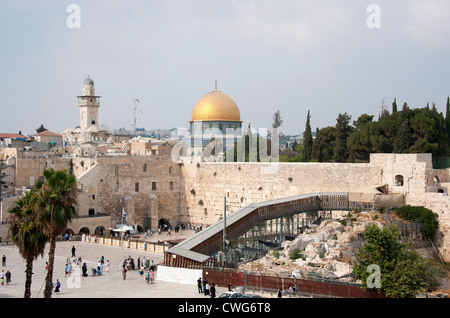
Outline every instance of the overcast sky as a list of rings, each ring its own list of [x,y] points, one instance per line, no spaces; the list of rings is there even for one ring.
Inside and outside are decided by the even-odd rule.
[[[279,109],[284,122],[280,130],[286,134],[301,134],[304,130],[307,111],[311,111],[311,128],[334,125],[339,114],[346,112],[355,120],[363,113],[378,116],[384,98],[389,111],[395,96],[400,108],[404,101],[414,108],[435,102],[439,111],[444,112],[446,100],[450,93],[450,0],[397,0],[393,1],[331,0],[209,0],[109,1],[0,0],[1,66],[1,111],[0,132],[33,134],[42,123],[50,131],[59,132],[79,125],[79,113],[76,96],[80,95],[83,81],[89,75],[95,82],[97,95],[102,96],[98,123],[107,127],[131,129],[133,121],[133,97],[141,100],[136,126],[148,129],[187,127],[194,105],[202,96],[214,89],[214,81],[218,80],[218,88],[232,98],[239,106],[243,123],[258,128],[271,127],[273,114]],[[66,12],[69,4],[77,4],[80,9],[80,28],[70,28],[74,11]],[[368,11],[369,4],[376,4],[380,10],[379,21],[375,11]],[[369,28],[368,21],[380,23],[381,28]]]

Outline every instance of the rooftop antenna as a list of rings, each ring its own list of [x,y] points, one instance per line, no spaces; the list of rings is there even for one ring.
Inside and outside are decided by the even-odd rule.
[[[138,104],[141,102],[137,99],[133,99],[134,104],[133,121],[133,131],[136,132],[136,123],[137,121],[136,112],[138,109]],[[143,114],[143,112],[139,110],[140,113]]]

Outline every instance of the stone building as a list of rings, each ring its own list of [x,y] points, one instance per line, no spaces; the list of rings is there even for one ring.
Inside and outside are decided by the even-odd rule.
[[[69,128],[60,134],[63,140],[66,153],[78,155],[89,155],[93,156],[97,152],[101,152],[103,149],[95,149],[100,145],[110,144],[110,148],[113,148],[112,144],[124,141],[128,141],[131,137],[113,134],[105,130],[102,130],[99,125],[99,116],[100,100],[101,96],[97,96],[95,92],[95,82],[88,76],[83,83],[82,88],[82,94],[77,97],[78,101],[77,104],[80,112],[79,125],[73,129]],[[79,146],[84,145],[84,152]]]
[[[62,145],[62,136],[53,132],[46,130],[39,133],[37,133],[32,136],[35,141],[42,143],[49,144]]]

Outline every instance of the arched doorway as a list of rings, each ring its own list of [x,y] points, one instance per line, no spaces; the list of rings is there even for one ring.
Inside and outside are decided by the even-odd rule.
[[[89,228],[85,227],[84,227],[80,229],[79,233],[80,235],[85,234],[87,235],[91,233],[90,232]]]
[[[97,226],[94,232],[95,235],[97,235],[101,236],[106,235],[106,231],[105,227],[100,225],[101,226]]]
[[[161,218],[158,223],[158,227],[161,228],[162,231],[166,231],[169,228],[171,228],[170,222],[167,219]]]

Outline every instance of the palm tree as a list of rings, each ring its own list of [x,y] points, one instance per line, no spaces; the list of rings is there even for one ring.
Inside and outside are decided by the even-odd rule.
[[[10,224],[9,231],[11,235],[12,242],[17,245],[20,253],[26,262],[26,277],[24,298],[31,298],[31,290],[33,263],[35,259],[39,256],[43,257],[47,238],[43,231],[41,224],[38,223],[36,217],[37,211],[35,203],[36,198],[34,192],[27,192],[24,197],[17,201],[13,207],[9,210],[10,216]]]
[[[39,210],[39,222],[43,227],[45,233],[48,237],[50,242],[48,265],[48,270],[46,280],[46,285],[44,293],[44,298],[51,298],[53,285],[52,281],[54,262],[56,243],[57,236],[62,234],[66,227],[76,215],[76,211],[75,207],[77,203],[76,199],[77,195],[77,185],[75,177],[65,170],[54,170],[52,168],[43,172],[44,181],[38,183],[37,188],[39,196],[38,198]]]

